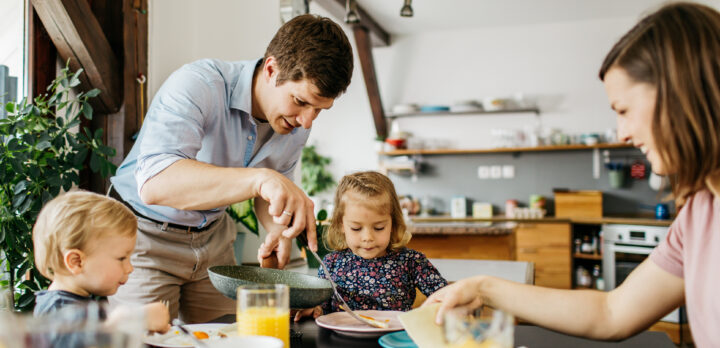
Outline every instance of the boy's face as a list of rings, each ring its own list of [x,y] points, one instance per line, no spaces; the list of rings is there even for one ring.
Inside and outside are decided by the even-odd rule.
[[[90,241],[83,262],[82,272],[79,274],[80,286],[91,294],[101,296],[107,296],[115,294],[119,286],[123,284],[127,281],[129,274],[133,271],[133,267],[130,263],[130,257],[135,245],[136,237],[118,236],[109,236]]]
[[[365,259],[369,259],[384,256],[389,245],[392,232],[392,219],[390,214],[385,213],[381,213],[370,207],[375,207],[382,206],[384,202],[377,198],[368,199],[368,197],[352,192],[347,192],[345,198],[345,208],[342,222],[346,243],[353,253]]]

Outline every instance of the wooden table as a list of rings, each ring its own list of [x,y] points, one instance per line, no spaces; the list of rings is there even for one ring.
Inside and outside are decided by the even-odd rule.
[[[673,348],[675,347],[665,333],[645,331],[626,340],[618,342],[607,342],[597,341],[566,335],[535,326],[527,325],[518,325],[515,329],[515,347],[526,346],[530,348],[561,348],[565,347],[604,348],[646,347],[663,348]],[[352,348],[374,348],[381,347],[378,343],[378,338],[368,339],[362,339],[344,336],[317,326],[313,320],[305,320],[299,323],[294,323],[290,326],[294,331],[302,332],[302,339],[292,339],[291,348],[333,348],[337,347]],[[226,315],[214,321],[220,323],[231,323],[235,321],[235,315]]]

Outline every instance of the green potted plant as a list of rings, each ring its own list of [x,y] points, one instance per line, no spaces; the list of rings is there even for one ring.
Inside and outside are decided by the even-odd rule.
[[[316,227],[318,244],[318,254],[321,258],[329,252],[325,245],[323,236],[327,226],[321,223],[328,219],[327,212],[321,207],[320,200],[317,195],[331,189],[335,184],[332,174],[326,168],[331,162],[331,158],[320,155],[316,150],[314,144],[303,148],[301,155],[301,187],[314,202],[317,213],[316,219],[317,223]],[[309,267],[319,267],[319,263],[310,255],[305,250],[305,254]]]
[[[67,64],[47,89],[48,93],[35,97],[31,102],[27,98],[18,103],[10,102],[3,106],[9,115],[0,121],[0,177],[0,253],[3,277],[0,286],[13,292],[14,309],[25,311],[34,308],[34,293],[47,287],[49,283],[34,266],[32,227],[42,206],[61,192],[69,190],[80,183],[79,173],[90,155],[89,165],[91,170],[107,177],[115,172],[116,166],[108,160],[115,155],[116,150],[102,144],[102,128],[92,132],[89,128],[80,126],[81,118],[91,119],[94,111],[88,101],[100,93],[97,88],[74,96],[69,91],[79,85],[82,69],[72,74]]]
[[[317,213],[316,219],[316,225],[317,245],[318,247],[317,254],[322,258],[330,252],[326,245],[323,237],[328,227],[327,223],[328,214],[326,210],[322,209]],[[301,245],[299,241],[295,240],[298,246],[304,252],[307,263],[309,268],[319,268],[320,266],[319,262],[314,257],[314,256],[307,252],[304,245]]]
[[[233,246],[234,250],[235,258],[238,264],[242,264],[243,256],[243,252],[246,242],[246,231],[249,231],[259,238],[259,227],[257,218],[254,211],[254,201],[251,199],[245,201],[232,204],[226,210],[230,217],[235,221],[237,228],[237,235]]]

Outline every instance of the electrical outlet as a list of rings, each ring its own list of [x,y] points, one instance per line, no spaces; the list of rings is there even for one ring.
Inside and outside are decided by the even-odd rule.
[[[514,166],[512,165],[503,165],[502,168],[502,177],[506,179],[510,179],[514,178],[515,174]]]
[[[502,177],[502,169],[500,165],[494,165],[490,167],[490,178],[494,179],[498,179]]]
[[[489,179],[490,175],[490,168],[487,166],[479,166],[478,169],[478,178],[481,179]]]

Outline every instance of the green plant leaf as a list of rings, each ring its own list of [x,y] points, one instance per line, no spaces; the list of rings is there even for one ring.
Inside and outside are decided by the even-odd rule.
[[[94,137],[92,137],[96,140],[102,140],[103,130],[102,128],[99,128],[95,130]]]
[[[36,148],[41,151],[46,149],[50,147],[51,145],[49,141],[45,140],[46,141],[41,141],[41,142],[37,144]]]
[[[80,84],[79,75],[83,72],[80,70],[78,70],[71,78],[69,86],[71,87],[75,87],[79,85]]]
[[[22,215],[23,214],[27,212],[33,202],[33,199],[29,198],[27,199],[25,199],[23,204],[22,205],[18,210],[18,213]]]
[[[29,306],[34,303],[34,299],[35,299],[34,293],[28,291],[28,292],[23,293],[20,297],[17,302],[18,302],[17,307],[22,308],[28,307]]]
[[[11,102],[9,102],[5,104],[5,110],[9,113],[11,114],[15,112],[15,103]]]
[[[319,209],[316,220],[319,221],[323,221],[327,219],[328,215],[327,211],[325,209],[321,209],[320,211]]]
[[[85,118],[89,120],[92,120],[93,109],[91,105],[87,102],[83,102],[82,105],[82,112]]]
[[[91,153],[90,162],[90,169],[94,172],[98,172],[98,171],[100,167],[100,158],[95,152]]]
[[[14,194],[17,195],[25,191],[29,183],[27,180],[24,180],[17,182],[13,191]]]
[[[73,164],[76,166],[80,166],[85,160],[87,158],[88,150],[87,148],[82,148],[77,152],[75,154],[73,160]]]
[[[85,92],[85,96],[90,97],[90,98],[98,96],[101,92],[99,89],[96,88],[91,90],[86,93]]]
[[[21,195],[16,195],[13,197],[12,206],[13,208],[17,208],[21,206],[26,200],[28,196],[25,194],[19,194]]]

